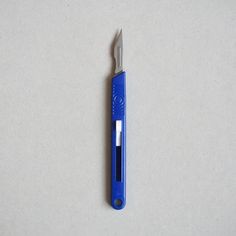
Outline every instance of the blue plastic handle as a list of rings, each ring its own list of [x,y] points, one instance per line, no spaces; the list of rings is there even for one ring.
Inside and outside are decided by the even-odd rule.
[[[126,75],[124,71],[112,78],[112,123],[111,121],[112,127],[112,177],[111,175],[112,180],[111,203],[112,207],[117,210],[124,208],[126,201]],[[117,146],[117,120],[121,125],[121,131],[120,146]]]

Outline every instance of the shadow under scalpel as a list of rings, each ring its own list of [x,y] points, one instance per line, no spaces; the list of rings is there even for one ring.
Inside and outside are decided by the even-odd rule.
[[[115,61],[113,56],[114,46],[116,39],[118,35],[118,31],[115,35],[113,40],[110,46],[110,55],[112,63],[111,64],[110,72],[106,78],[105,79],[105,99],[104,103],[105,109],[105,120],[104,118],[105,124],[104,123],[105,131],[105,158],[104,156],[105,164],[105,169],[104,173],[105,183],[105,199],[107,203],[107,204],[111,205],[111,91],[112,77],[114,76],[115,66]]]

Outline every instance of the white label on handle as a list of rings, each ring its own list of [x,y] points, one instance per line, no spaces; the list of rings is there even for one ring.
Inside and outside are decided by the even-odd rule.
[[[121,146],[121,139],[122,125],[122,121],[120,120],[116,120],[116,146]]]

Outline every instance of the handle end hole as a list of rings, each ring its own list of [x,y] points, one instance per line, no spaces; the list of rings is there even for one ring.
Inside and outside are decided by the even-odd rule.
[[[115,199],[114,203],[116,207],[120,207],[122,204],[122,200],[120,199]]]

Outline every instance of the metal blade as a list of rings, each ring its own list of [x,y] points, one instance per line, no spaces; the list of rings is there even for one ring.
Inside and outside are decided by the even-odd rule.
[[[123,70],[123,45],[122,30],[121,30],[119,34],[115,43],[114,50],[114,56],[116,64],[115,71],[116,74],[122,72]]]

